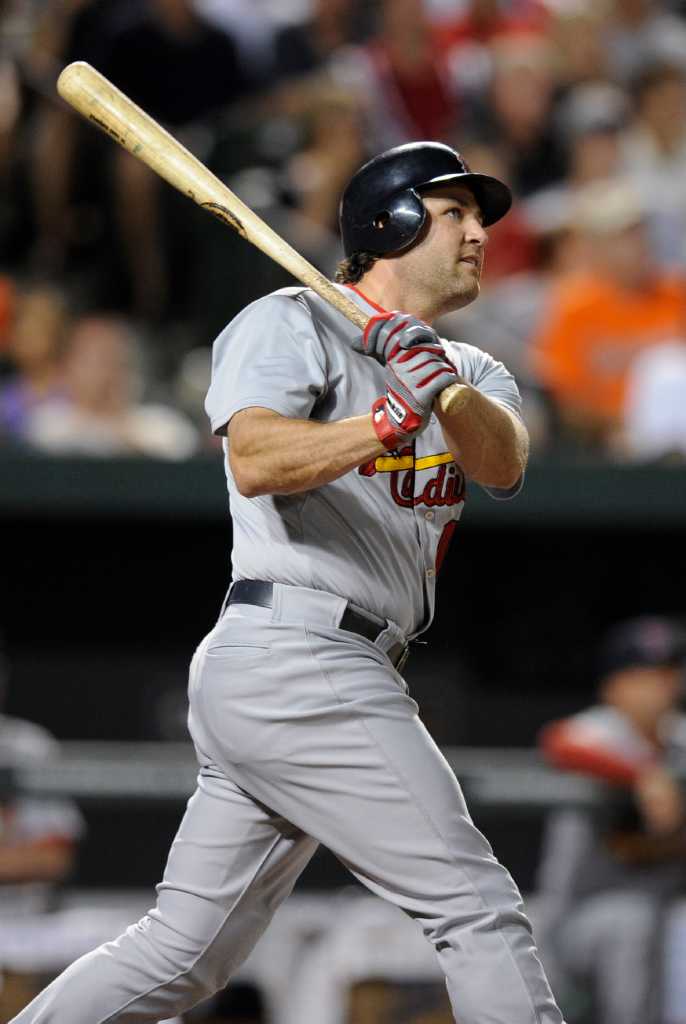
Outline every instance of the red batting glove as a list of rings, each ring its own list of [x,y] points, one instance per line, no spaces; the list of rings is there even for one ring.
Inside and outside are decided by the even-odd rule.
[[[427,426],[435,397],[447,387],[460,381],[460,377],[441,346],[439,355],[434,345],[418,345],[408,350],[398,349],[386,365],[386,394],[376,400],[372,407],[372,421],[377,435],[387,450],[395,450]]]

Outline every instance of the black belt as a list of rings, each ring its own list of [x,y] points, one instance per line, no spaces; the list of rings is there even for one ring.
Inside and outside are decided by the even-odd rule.
[[[259,580],[238,580],[232,586],[226,604],[242,603],[267,608],[273,607],[273,583]],[[361,610],[355,609],[348,604],[338,625],[342,629],[362,635],[373,643],[387,627],[386,622],[382,622]],[[393,665],[399,670],[404,666],[407,656],[407,645],[399,643],[386,652]]]

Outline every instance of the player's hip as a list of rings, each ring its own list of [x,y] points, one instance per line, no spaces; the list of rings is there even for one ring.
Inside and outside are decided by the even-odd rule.
[[[298,728],[323,734],[351,717],[411,717],[417,714],[417,704],[407,696],[406,685],[385,654],[367,639],[339,628],[313,623],[272,622],[263,608],[230,608],[199,646],[191,665],[189,689],[191,731],[202,747],[200,733],[211,735],[238,759],[248,756],[272,757],[285,755],[297,741]]]

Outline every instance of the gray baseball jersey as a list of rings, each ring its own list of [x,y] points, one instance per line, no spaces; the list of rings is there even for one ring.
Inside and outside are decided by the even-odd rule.
[[[227,457],[225,462],[233,523],[233,577],[283,582],[344,595],[355,604],[395,623],[411,638],[429,626],[434,610],[436,573],[463,507],[466,489],[464,475],[447,448],[439,422],[434,415],[423,433],[396,455],[386,454],[316,490],[287,496],[243,497],[236,487]],[[205,404],[215,433],[226,433],[226,424],[237,411],[252,406],[266,407],[282,415],[325,422],[369,413],[374,399],[385,392],[384,369],[373,359],[352,349],[360,331],[308,288],[287,288],[255,301],[228,325],[214,344],[211,386]],[[513,377],[502,364],[474,346],[446,341],[443,346],[465,380],[518,415],[521,399]],[[354,289],[342,287],[371,317],[380,310]],[[508,492],[491,491],[494,497],[509,496],[519,489]],[[382,523],[392,523],[392,530],[379,530]]]

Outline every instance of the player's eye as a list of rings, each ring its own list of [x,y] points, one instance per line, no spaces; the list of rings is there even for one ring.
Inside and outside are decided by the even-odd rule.
[[[459,206],[455,206],[450,208],[446,211],[448,215],[452,216],[455,219],[461,219],[463,215],[463,208]]]

